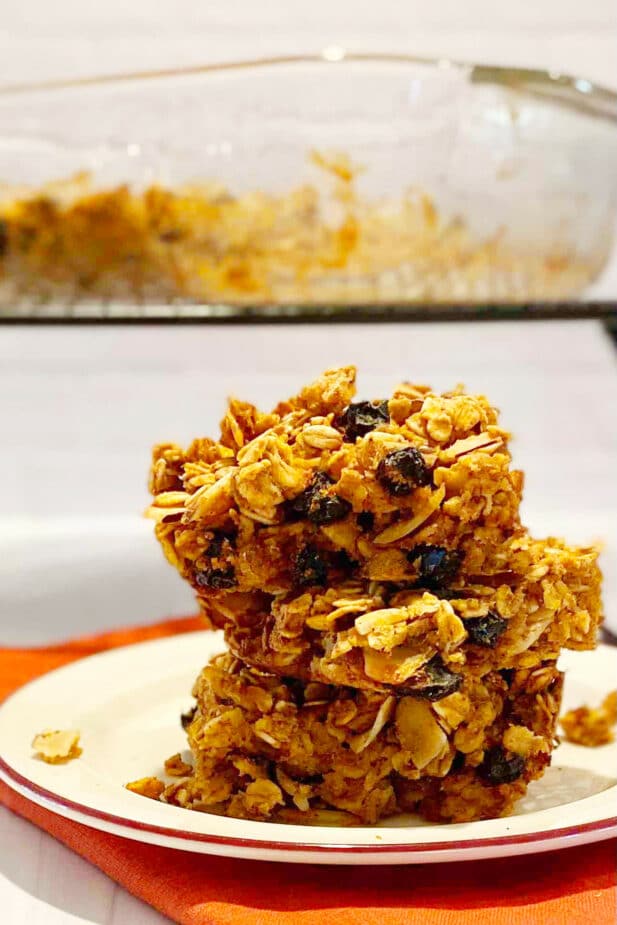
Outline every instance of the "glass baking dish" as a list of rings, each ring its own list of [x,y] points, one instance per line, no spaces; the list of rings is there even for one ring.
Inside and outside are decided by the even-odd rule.
[[[354,317],[374,311],[383,317],[417,311],[429,317],[444,310],[528,311],[528,304],[617,296],[608,268],[613,250],[617,200],[617,95],[583,80],[542,72],[430,61],[399,55],[348,54],[334,47],[317,56],[295,57],[6,89],[0,95],[0,317],[210,317],[215,318]]]

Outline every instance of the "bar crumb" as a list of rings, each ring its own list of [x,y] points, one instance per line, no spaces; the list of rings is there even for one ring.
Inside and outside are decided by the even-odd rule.
[[[61,764],[77,758],[83,753],[79,745],[80,733],[76,730],[45,730],[35,736],[32,742],[32,747],[36,753],[36,757],[50,764]]]
[[[165,784],[155,776],[146,777],[130,782],[125,785],[126,789],[130,791],[146,797],[150,799],[158,800],[165,789]]]
[[[576,709],[570,710],[561,717],[560,723],[564,732],[564,736],[567,741],[587,747],[596,747],[613,742],[615,737],[614,728],[617,722],[617,689],[609,693],[599,707],[595,708],[584,705]]]

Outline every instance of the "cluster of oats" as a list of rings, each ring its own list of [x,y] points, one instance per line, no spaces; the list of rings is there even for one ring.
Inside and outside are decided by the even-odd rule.
[[[563,729],[565,740],[588,747],[596,747],[613,742],[615,737],[615,727],[617,723],[617,690],[612,690],[598,707],[590,707],[586,705],[570,710],[561,717],[560,724]]]
[[[457,390],[441,395],[424,386],[403,384],[387,399],[354,402],[355,369],[333,369],[269,413],[233,399],[222,423],[220,440],[196,439],[186,451],[169,443],[155,448],[150,483],[156,534],[168,559],[191,584],[209,624],[223,628],[229,652],[206,667],[195,686],[196,708],[186,721],[195,770],[155,794],[169,803],[258,819],[372,822],[395,811],[412,809],[433,820],[467,820],[505,814],[551,759],[562,680],[554,665],[562,648],[593,649],[601,616],[600,577],[595,548],[571,548],[558,539],[534,540],[519,521],[523,475],[512,468],[507,437],[487,399]]]

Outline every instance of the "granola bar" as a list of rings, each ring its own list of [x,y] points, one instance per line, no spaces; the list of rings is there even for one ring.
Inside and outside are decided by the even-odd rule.
[[[226,627],[226,640],[232,652],[247,663],[273,673],[357,687],[379,688],[389,684],[417,688],[434,686],[436,677],[454,684],[463,672],[482,674],[495,669],[532,667],[557,658],[561,649],[593,649],[601,616],[600,579],[596,550],[571,548],[557,540],[535,541],[521,533],[496,552],[487,574],[464,583],[458,578],[449,589],[403,588],[385,583],[352,581],[264,599],[264,609],[247,607],[246,596],[229,594],[208,601],[205,610],[214,624]]]
[[[417,812],[434,821],[467,821],[507,814],[526,790],[528,782],[540,776],[550,762],[563,678],[552,661],[531,669],[488,673],[482,678],[467,676],[461,689],[436,703],[415,695],[368,691],[281,678],[252,670],[227,653],[214,658],[196,681],[197,711],[188,731],[195,764],[193,774],[168,786],[160,798],[171,804],[245,818],[298,822],[371,823],[401,810]]]
[[[485,558],[518,528],[523,474],[511,468],[507,433],[498,424],[497,413],[484,397],[467,395],[460,390],[440,395],[423,386],[400,385],[388,399],[354,402],[355,368],[332,369],[291,399],[265,414],[248,403],[232,400],[222,423],[220,440],[197,439],[186,449],[167,443],[154,449],[150,483],[153,501],[148,514],[157,520],[156,534],[170,562],[190,581],[202,601],[221,591],[277,594],[305,587],[329,585],[351,575],[376,581],[405,582],[417,578],[418,568],[430,571],[429,580],[442,582],[483,568]]]
[[[511,468],[507,436],[487,399],[458,390],[440,395],[425,386],[402,384],[386,399],[354,402],[355,368],[333,369],[269,413],[233,399],[222,422],[219,440],[197,439],[186,450],[169,443],[155,448],[150,478],[155,532],[168,559],[192,585],[209,624],[224,628],[228,652],[213,659],[195,682],[196,707],[182,717],[194,760],[192,771],[177,754],[165,766],[174,783],[136,781],[132,788],[176,805],[245,818],[333,825],[371,823],[399,811],[414,811],[431,820],[461,822],[507,814],[550,761],[563,681],[555,663],[562,648],[593,649],[602,614],[597,549],[570,547],[558,539],[533,540],[519,522],[523,474]]]

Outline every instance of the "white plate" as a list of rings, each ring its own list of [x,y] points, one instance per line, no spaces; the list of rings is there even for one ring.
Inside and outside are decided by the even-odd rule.
[[[178,715],[190,705],[190,687],[201,666],[222,646],[221,635],[205,631],[152,641],[92,656],[45,675],[17,691],[0,707],[0,776],[18,792],[51,811],[100,830],[167,847],[237,857],[296,862],[344,864],[388,864],[462,860],[543,851],[605,839],[617,834],[617,744],[591,749],[562,744],[544,778],[532,786],[512,817],[464,824],[438,825],[425,823],[412,816],[399,816],[379,826],[344,828],[306,827],[232,819],[186,810],[152,801],[125,790],[124,783],[146,775],[162,773],[162,759],[186,747]],[[592,653],[567,653],[563,660],[567,673],[565,706],[599,702],[614,684],[617,650],[603,647]],[[34,734],[46,728],[76,728],[82,731],[82,758],[64,765],[49,765],[34,758],[30,744]]]

